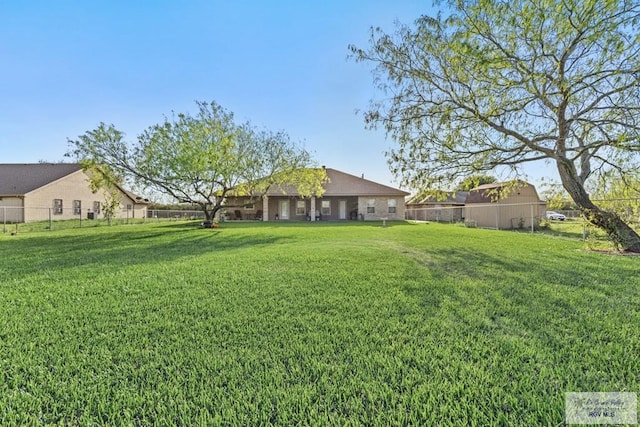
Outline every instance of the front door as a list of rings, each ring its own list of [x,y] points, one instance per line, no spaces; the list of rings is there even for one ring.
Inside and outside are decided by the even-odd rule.
[[[346,204],[346,200],[340,200],[339,203],[339,219],[343,220],[346,219],[347,219]]]
[[[289,200],[280,200],[279,209],[279,218],[282,220],[288,220],[289,218]]]

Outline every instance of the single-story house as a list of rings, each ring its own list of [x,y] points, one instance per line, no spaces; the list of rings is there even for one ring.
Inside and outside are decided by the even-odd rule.
[[[52,219],[97,218],[103,216],[103,205],[106,199],[105,191],[92,192],[89,183],[89,177],[79,164],[61,163],[38,163],[36,164],[0,164],[0,222],[28,222]],[[146,218],[148,201],[118,186],[121,207],[115,215],[121,218]]]
[[[405,201],[406,209],[407,219],[411,220],[445,222],[459,222],[464,220],[464,207],[468,191],[457,191],[455,192],[449,191],[438,195],[434,194],[418,194]]]
[[[314,196],[306,198],[299,196],[294,188],[272,187],[261,200],[256,203],[247,203],[243,207],[227,209],[227,216],[233,219],[258,219],[263,221],[286,220],[314,221],[319,220],[379,220],[384,219],[393,220],[404,219],[405,213],[405,198],[409,193],[395,188],[374,182],[367,179],[329,168],[325,168],[328,180],[323,186],[325,192],[320,196]],[[229,199],[229,205],[235,205],[242,204],[242,199]]]
[[[512,181],[508,182],[485,184],[472,189],[467,196],[465,202],[465,222],[474,224],[479,227],[501,229],[528,228],[537,225],[544,216],[546,211],[546,202],[540,199],[534,186],[523,181]]]

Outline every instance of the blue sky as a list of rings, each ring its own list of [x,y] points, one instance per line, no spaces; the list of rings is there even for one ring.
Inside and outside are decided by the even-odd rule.
[[[22,163],[64,160],[68,140],[96,127],[99,122],[112,123],[132,140],[147,127],[159,122],[172,111],[195,112],[195,100],[215,101],[234,113],[239,121],[251,120],[253,124],[273,130],[284,130],[314,153],[318,163],[389,185],[398,186],[388,169],[384,152],[392,144],[381,131],[366,130],[357,109],[365,109],[370,99],[376,97],[369,65],[347,60],[349,44],[367,47],[370,26],[378,26],[389,32],[394,31],[394,20],[409,24],[421,14],[432,14],[431,1],[418,0],[280,1],[89,1],[0,1],[0,163]]]

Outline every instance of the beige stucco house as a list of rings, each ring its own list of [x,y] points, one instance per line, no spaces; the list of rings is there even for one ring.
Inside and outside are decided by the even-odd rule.
[[[546,211],[546,202],[540,199],[534,186],[524,181],[515,181],[506,183],[495,183],[478,186],[470,191],[465,200],[465,221],[480,227],[502,229],[529,228],[533,223],[535,227],[544,216]]]
[[[251,203],[239,208],[229,208],[226,213],[232,219],[257,219],[265,221],[284,220],[312,221],[321,220],[379,220],[384,219],[393,220],[404,219],[405,211],[405,197],[410,193],[330,168],[325,168],[328,180],[323,186],[324,190],[323,196],[304,198],[299,196],[294,188],[284,189],[277,187],[271,188],[261,200],[256,203]],[[242,204],[238,199],[228,201],[232,205]]]
[[[0,222],[29,222],[33,221],[81,218],[103,218],[103,204],[106,199],[104,191],[92,192],[89,186],[89,178],[78,164],[58,163],[40,163],[36,164],[0,164]],[[122,188],[118,188],[120,199],[120,208],[115,216],[122,218],[146,218],[148,201]]]

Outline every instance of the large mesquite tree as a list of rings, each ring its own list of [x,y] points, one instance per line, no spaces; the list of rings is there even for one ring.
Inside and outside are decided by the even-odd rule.
[[[391,168],[408,185],[419,187],[452,182],[462,176],[492,171],[499,167],[510,167],[517,172],[524,163],[545,160],[555,165],[563,186],[590,222],[604,229],[615,243],[629,251],[640,252],[640,236],[614,213],[606,211],[592,201],[584,186],[601,176],[620,175],[638,168],[640,123],[640,7],[637,1],[595,0],[461,0],[449,2],[446,16],[421,17],[411,26],[399,26],[394,34],[387,34],[378,29],[372,30],[371,46],[366,49],[349,46],[356,60],[373,63],[375,82],[384,94],[382,100],[372,102],[364,118],[371,127],[382,126],[396,144],[388,154]]]
[[[199,205],[208,220],[212,219],[218,210],[228,207],[227,201],[230,196],[243,196],[259,200],[273,184],[296,186],[301,195],[321,194],[326,174],[321,168],[309,168],[312,160],[310,153],[292,142],[286,133],[257,129],[248,123],[236,124],[232,114],[214,102],[208,103],[198,102],[198,112],[194,115],[180,113],[142,132],[134,142],[126,142],[124,134],[111,125],[100,124],[97,128],[69,141],[71,148],[68,154],[81,162],[102,182],[117,182],[125,179],[132,180],[147,188],[180,201]]]

